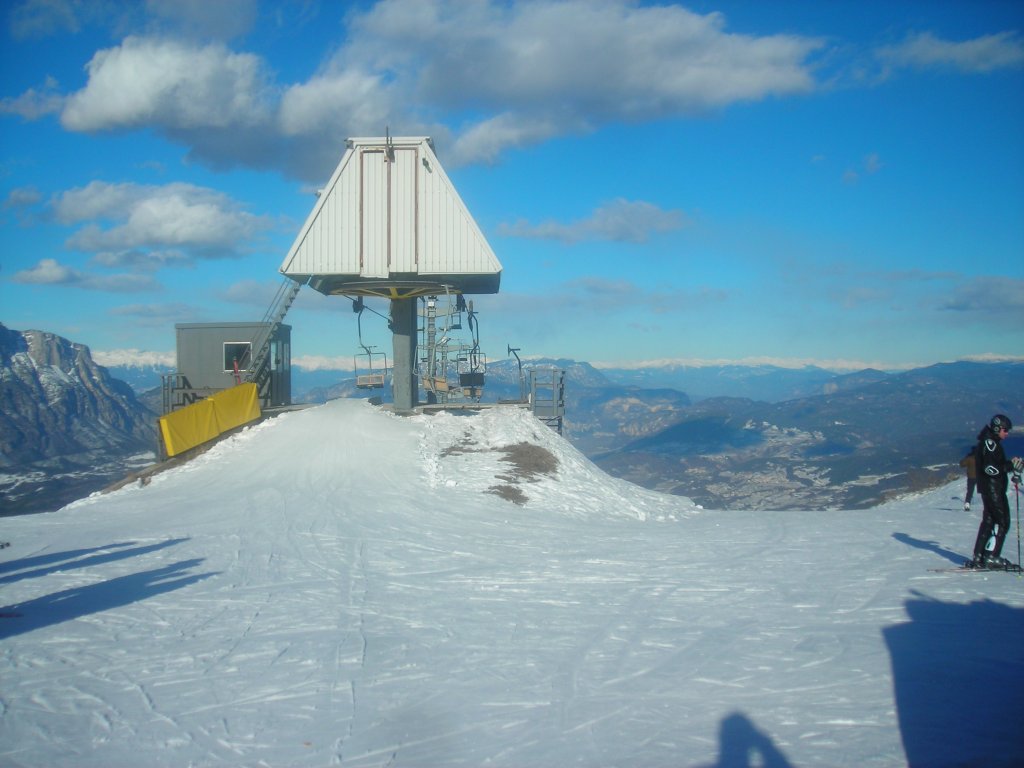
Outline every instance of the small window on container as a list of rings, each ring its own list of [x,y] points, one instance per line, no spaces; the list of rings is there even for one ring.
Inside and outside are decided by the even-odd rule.
[[[227,372],[233,372],[237,362],[237,370],[244,371],[248,369],[251,359],[251,342],[224,342],[224,370]]]

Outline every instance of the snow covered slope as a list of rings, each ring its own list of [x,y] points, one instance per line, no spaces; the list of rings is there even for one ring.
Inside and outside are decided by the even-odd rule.
[[[1024,709],[1024,582],[1010,574],[944,574],[928,570],[958,563],[973,542],[977,516],[961,512],[957,485],[859,513],[703,511],[684,499],[652,493],[609,477],[526,412],[512,408],[471,415],[395,417],[358,401],[340,400],[261,423],[220,444],[193,462],[107,496],[93,496],[53,513],[2,519],[0,581],[0,618],[0,764],[8,766],[774,766],[1014,765],[1024,756],[1018,713]]]

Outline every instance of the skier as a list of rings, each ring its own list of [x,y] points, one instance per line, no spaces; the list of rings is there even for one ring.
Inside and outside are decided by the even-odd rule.
[[[1019,456],[1007,461],[1001,442],[1013,427],[1009,418],[997,413],[979,433],[975,454],[977,489],[983,500],[983,516],[975,543],[973,560],[965,565],[974,568],[1005,569],[1014,565],[1000,555],[1010,524],[1010,513],[1007,499],[1008,475],[1012,470],[1016,483],[1024,462]]]
[[[970,506],[976,486],[976,470],[974,452],[972,447],[960,461],[958,465],[965,469],[967,481],[967,488],[963,508],[965,512],[970,510]]]

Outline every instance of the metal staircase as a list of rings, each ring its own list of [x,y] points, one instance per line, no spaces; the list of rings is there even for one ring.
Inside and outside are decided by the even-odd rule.
[[[303,284],[286,277],[279,288],[270,306],[261,321],[263,329],[253,344],[254,353],[245,377],[246,382],[255,383],[262,399],[265,394],[265,389],[272,370],[270,355],[272,342],[290,307],[296,298]]]

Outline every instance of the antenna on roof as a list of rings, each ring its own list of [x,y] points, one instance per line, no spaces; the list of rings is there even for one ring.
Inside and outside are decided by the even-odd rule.
[[[394,162],[395,158],[395,152],[393,143],[389,131],[389,126],[386,126],[385,147],[385,156],[387,162]]]

